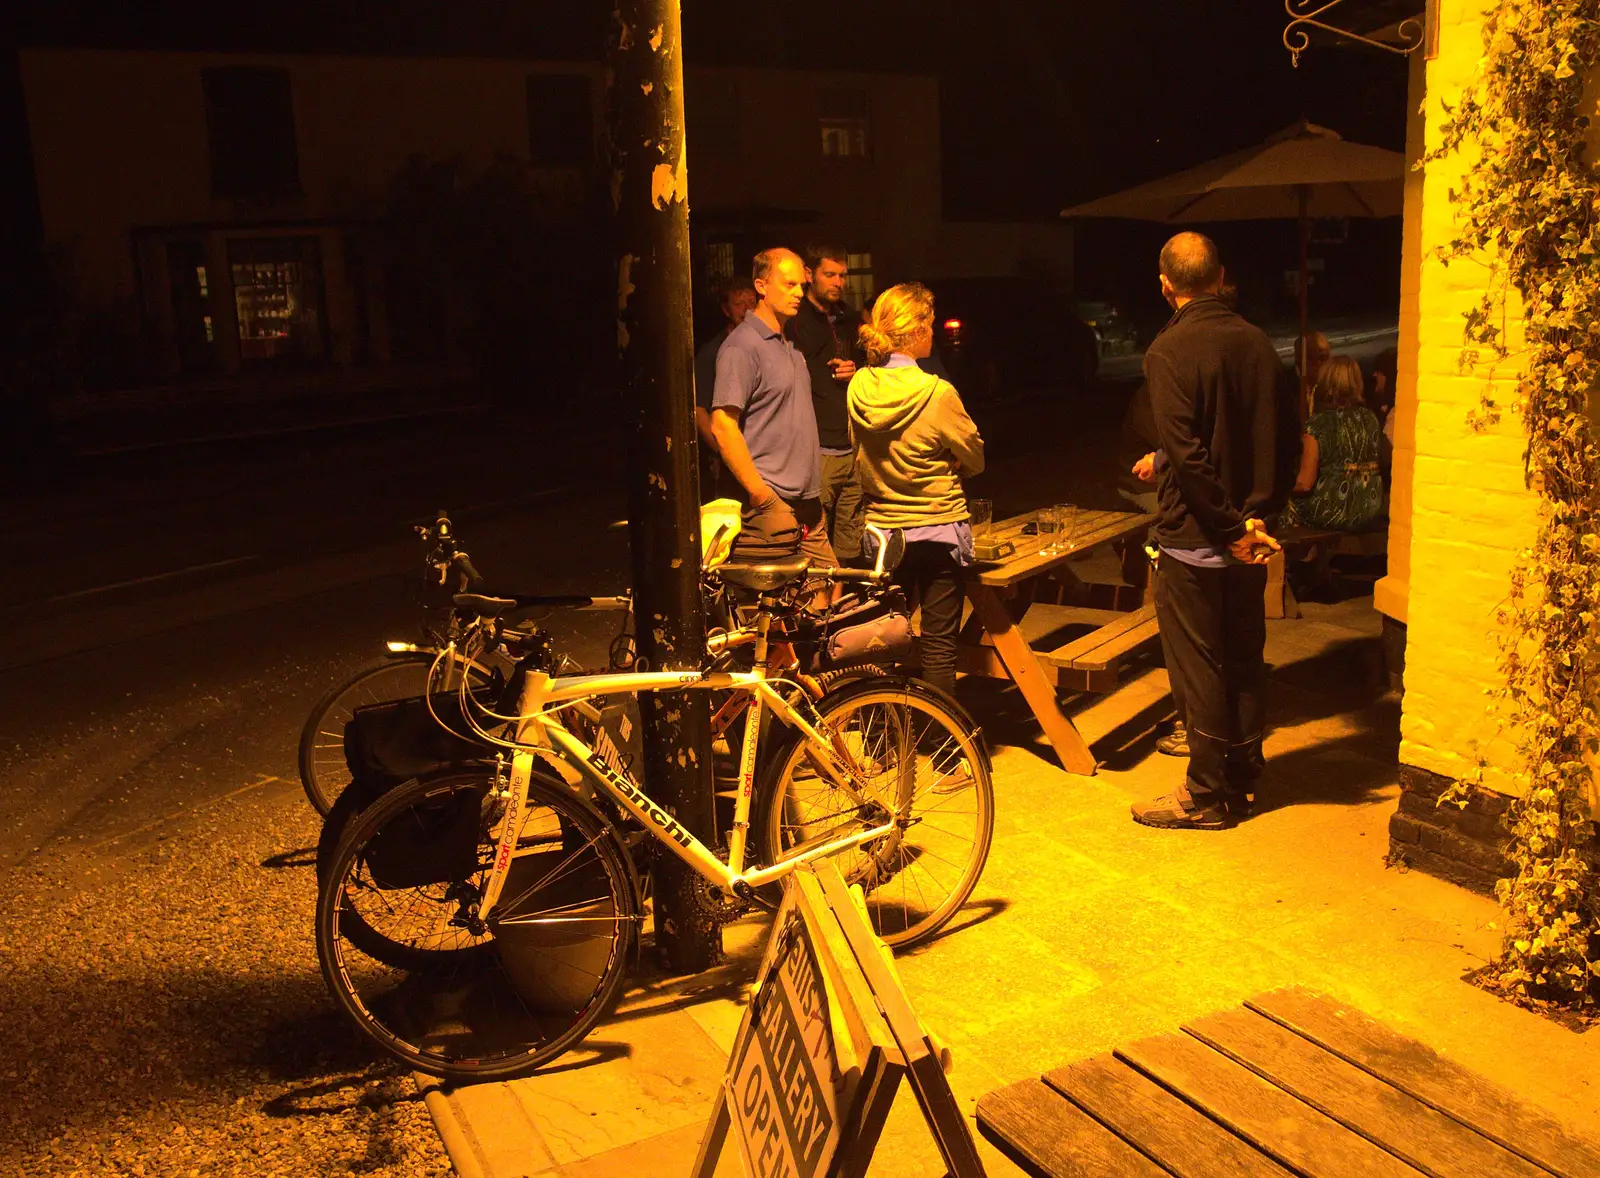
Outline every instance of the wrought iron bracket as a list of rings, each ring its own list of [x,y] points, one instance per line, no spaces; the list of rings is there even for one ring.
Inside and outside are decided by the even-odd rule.
[[[1285,11],[1292,19],[1284,30],[1283,43],[1290,53],[1293,65],[1297,67],[1300,55],[1310,46],[1309,28],[1319,29],[1340,37],[1403,56],[1408,56],[1422,46],[1425,40],[1425,29],[1422,21],[1411,17],[1398,25],[1398,33],[1407,40],[1399,45],[1380,41],[1325,22],[1319,19],[1323,14],[1342,4],[1345,0],[1285,0]]]

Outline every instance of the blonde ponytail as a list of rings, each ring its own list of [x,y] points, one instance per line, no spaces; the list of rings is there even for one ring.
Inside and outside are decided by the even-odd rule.
[[[902,349],[918,337],[924,329],[931,332],[934,313],[934,299],[931,291],[920,283],[906,283],[894,286],[879,295],[873,306],[870,321],[859,329],[859,339],[872,365],[879,365],[893,352]]]

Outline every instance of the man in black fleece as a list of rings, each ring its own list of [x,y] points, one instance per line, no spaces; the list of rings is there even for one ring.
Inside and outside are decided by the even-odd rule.
[[[847,388],[862,357],[857,340],[860,319],[845,300],[849,256],[843,248],[825,245],[808,247],[804,256],[807,282],[806,295],[788,330],[807,365],[819,436],[822,483],[821,499],[825,527],[840,562],[847,565],[859,563],[865,504],[857,475],[846,410]]]
[[[1298,430],[1285,371],[1266,335],[1236,314],[1217,297],[1224,275],[1214,242],[1198,233],[1180,233],[1165,244],[1160,257],[1161,286],[1174,314],[1144,357],[1162,463],[1158,483],[1156,605],[1166,665],[1184,705],[1190,754],[1187,782],[1172,794],[1132,806],[1133,818],[1146,825],[1185,829],[1223,829],[1247,814],[1263,763],[1261,747],[1265,716],[1264,612],[1265,562],[1278,547],[1267,528],[1287,499],[1298,469]]]

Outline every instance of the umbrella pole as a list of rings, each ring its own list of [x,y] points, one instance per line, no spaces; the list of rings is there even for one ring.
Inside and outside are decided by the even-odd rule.
[[[1297,188],[1298,208],[1299,257],[1298,299],[1299,305],[1299,338],[1298,361],[1300,387],[1299,410],[1301,424],[1304,425],[1309,410],[1310,390],[1308,357],[1309,353],[1308,293],[1309,279],[1309,186],[1299,184]]]

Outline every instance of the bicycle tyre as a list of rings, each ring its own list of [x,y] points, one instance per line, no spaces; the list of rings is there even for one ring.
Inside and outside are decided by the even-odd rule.
[[[339,795],[352,779],[344,759],[343,730],[358,707],[425,694],[435,655],[424,651],[389,656],[365,666],[324,693],[313,706],[302,729],[298,745],[298,770],[308,802],[325,819]],[[490,682],[491,674],[473,664],[468,671],[476,688]]]
[[[867,678],[848,681],[817,704],[825,731],[836,733],[853,755],[881,767],[871,778],[891,790],[863,806],[811,771],[804,738],[792,730],[776,754],[765,758],[751,821],[766,864],[776,864],[793,855],[796,847],[893,818],[900,830],[885,839],[834,857],[847,881],[864,885],[869,917],[878,936],[891,947],[906,948],[929,940],[960,910],[976,886],[986,862],[993,835],[994,801],[991,762],[978,727],[954,699],[919,679]],[[898,910],[891,893],[897,880],[900,898]],[[915,899],[907,885],[916,883]]]
[[[615,1004],[627,965],[635,955],[640,915],[637,879],[614,827],[565,789],[534,778],[511,875],[497,909],[478,930],[448,917],[467,889],[480,888],[495,853],[495,823],[503,820],[505,805],[493,794],[493,771],[452,769],[404,783],[372,803],[353,823],[319,889],[315,926],[317,951],[325,982],[339,1010],[384,1053],[419,1071],[454,1080],[508,1078],[535,1070],[576,1046]],[[346,924],[361,894],[391,912],[417,912],[418,937],[455,939],[445,947],[417,948],[403,965],[371,959],[346,935],[350,927],[372,928],[370,913],[355,927]],[[396,873],[426,879],[421,885],[385,877]],[[383,933],[390,946],[400,945],[399,937]],[[416,898],[428,888],[443,893]]]

